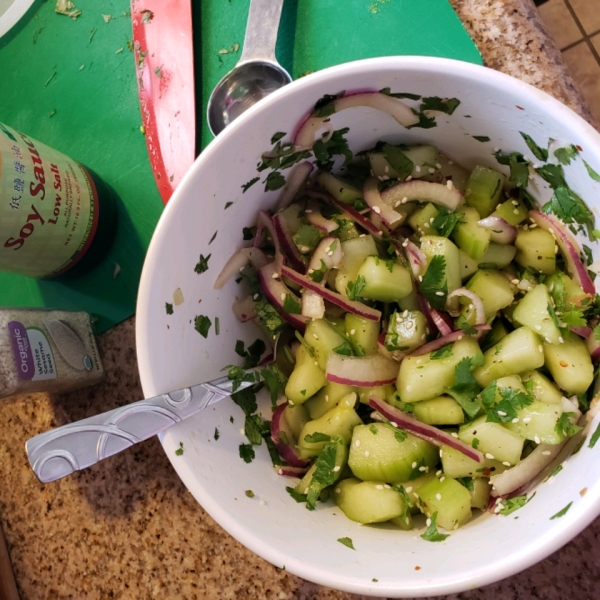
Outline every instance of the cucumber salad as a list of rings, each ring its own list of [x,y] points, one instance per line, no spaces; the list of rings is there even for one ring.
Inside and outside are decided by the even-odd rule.
[[[286,158],[293,167],[286,179],[270,189],[283,188],[275,211],[260,211],[253,227],[243,228],[248,245],[234,254],[218,277],[216,289],[236,277],[240,288],[234,311],[240,322],[253,321],[274,341],[275,355],[265,370],[227,367],[236,384],[268,385],[274,408],[266,426],[276,472],[287,477],[290,496],[311,510],[331,499],[348,518],[361,524],[389,522],[403,530],[413,529],[413,517],[423,512],[428,526],[423,539],[439,541],[447,537],[436,528],[452,531],[469,522],[475,509],[506,514],[530,500],[527,490],[538,483],[572,437],[580,436],[590,404],[599,342],[599,305],[588,261],[573,233],[586,230],[594,238],[592,213],[566,183],[562,166],[577,152],[574,146],[557,145],[556,160],[539,169],[518,153],[496,152],[496,160],[510,167],[510,176],[482,164],[469,171],[431,145],[406,146],[383,141],[354,157],[343,137],[347,130],[327,131],[314,143],[316,132],[349,97],[338,96],[321,103],[290,144],[281,141],[285,134],[274,135],[272,151],[263,156],[263,163],[273,170],[265,181],[274,183]],[[538,209],[526,186],[534,171],[548,181],[555,192],[552,201]],[[522,134],[537,158],[548,160],[548,152]],[[390,111],[390,94],[372,94],[380,109]],[[576,207],[564,216],[565,196]],[[413,125],[423,116],[412,110]]]

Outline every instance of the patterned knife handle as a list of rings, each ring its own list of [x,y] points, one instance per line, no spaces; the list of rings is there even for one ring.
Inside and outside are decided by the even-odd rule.
[[[42,483],[51,482],[96,463],[158,433],[231,395],[233,382],[225,376],[212,381],[143,400],[39,434],[26,442],[26,452],[33,470]],[[243,382],[239,389],[246,387],[252,383]]]

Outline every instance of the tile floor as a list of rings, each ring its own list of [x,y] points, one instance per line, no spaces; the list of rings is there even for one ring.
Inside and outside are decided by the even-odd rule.
[[[600,122],[600,0],[538,0],[536,3],[542,19],[555,42],[561,50],[564,58],[581,90],[591,110]]]

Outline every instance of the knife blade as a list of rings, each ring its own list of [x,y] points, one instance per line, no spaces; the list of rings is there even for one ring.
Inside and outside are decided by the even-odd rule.
[[[166,204],[181,179],[194,162],[195,156],[196,121],[195,114],[194,72],[191,0],[131,0],[131,12],[133,32],[133,46],[142,119],[151,165],[162,200]]]
[[[31,467],[42,483],[54,481],[96,463],[156,434],[233,394],[233,381],[225,376],[217,379],[146,399],[117,408],[110,411],[62,426],[30,438],[26,443],[26,451]],[[257,382],[243,381],[234,391],[239,391]]]

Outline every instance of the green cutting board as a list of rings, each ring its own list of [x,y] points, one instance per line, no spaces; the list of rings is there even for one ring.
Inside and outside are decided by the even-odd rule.
[[[54,13],[55,0],[49,0],[29,15],[9,40],[0,40],[0,62],[1,68],[0,121],[7,124],[91,167],[116,190],[122,200],[116,240],[106,260],[95,270],[73,282],[39,281],[0,272],[0,306],[40,306],[89,311],[98,318],[97,331],[102,331],[134,314],[137,289],[145,253],[163,207],[155,186],[142,133],[133,54],[127,47],[132,34],[128,0],[75,0],[75,6],[83,12],[76,20]],[[376,56],[413,54],[449,57],[481,64],[481,56],[446,0],[285,0],[277,50],[278,59],[295,78],[312,71],[351,60]],[[250,0],[193,0],[198,118],[198,148],[203,148],[213,139],[205,124],[206,102],[215,84],[239,59]],[[115,265],[119,266],[120,272],[115,278]]]

